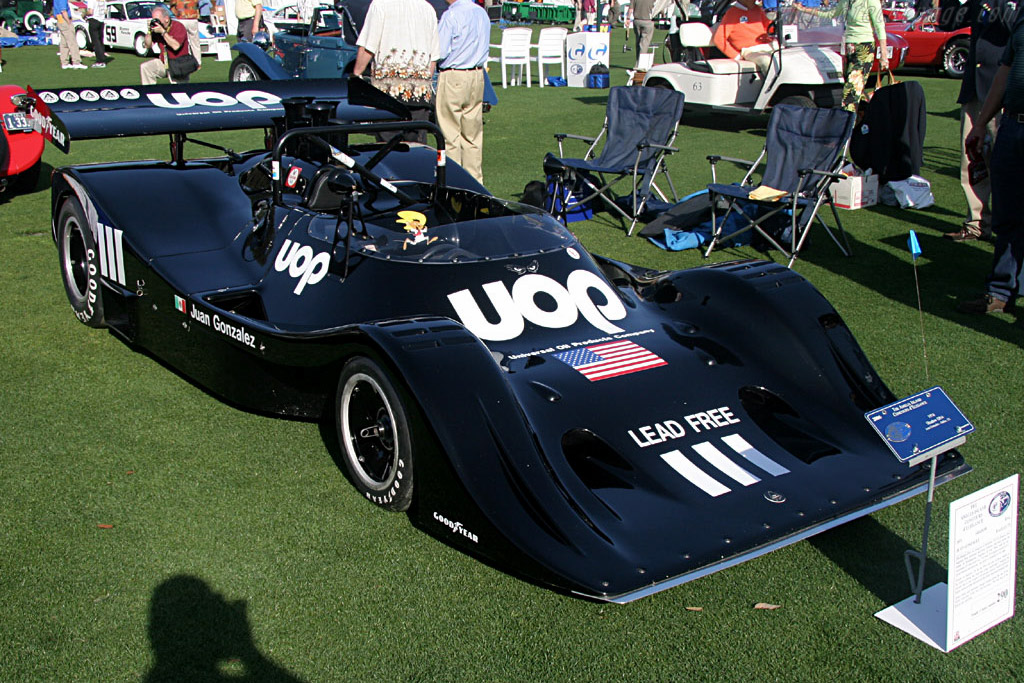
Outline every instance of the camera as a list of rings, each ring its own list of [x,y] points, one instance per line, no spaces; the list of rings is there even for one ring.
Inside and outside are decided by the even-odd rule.
[[[160,22],[156,19],[154,18],[150,20],[149,24],[149,28],[151,29],[156,28],[161,26]]]

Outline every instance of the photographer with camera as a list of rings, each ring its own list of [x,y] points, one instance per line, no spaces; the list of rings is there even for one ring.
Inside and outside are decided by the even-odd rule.
[[[140,66],[141,85],[155,85],[158,79],[166,77],[173,83],[188,83],[190,74],[198,68],[198,63],[190,51],[187,30],[183,24],[172,19],[167,9],[158,5],[153,9],[145,44],[148,49],[155,45],[159,53],[159,57],[143,62]]]

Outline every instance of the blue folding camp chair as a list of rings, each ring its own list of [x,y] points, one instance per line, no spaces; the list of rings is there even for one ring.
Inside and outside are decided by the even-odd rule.
[[[840,172],[854,125],[854,114],[842,109],[821,109],[778,104],[773,110],[769,120],[765,145],[760,156],[754,162],[715,155],[709,156],[713,181],[708,187],[712,202],[713,234],[704,256],[708,257],[715,247],[748,230],[754,230],[789,259],[791,268],[806,240],[815,218],[847,257],[851,250],[829,190],[830,185],[844,177]],[[717,183],[716,166],[722,160],[749,167],[740,185]],[[722,234],[726,219],[735,210],[746,219],[744,226],[726,236]],[[825,202],[831,207],[836,227],[843,243],[817,213]],[[789,225],[782,233],[781,241],[788,242],[788,250],[765,227],[781,218]],[[751,200],[750,193],[760,188],[766,195],[769,189],[778,190],[771,198]],[[715,209],[720,200],[727,204],[726,215],[719,217]],[[752,177],[764,161],[760,185],[753,184]]]
[[[593,138],[563,133],[555,134],[559,148],[559,157],[548,154],[544,161],[544,171],[553,185],[548,210],[565,222],[567,214],[599,197],[612,209],[630,222],[627,234],[631,234],[640,216],[647,206],[652,190],[665,202],[666,196],[654,181],[658,173],[663,173],[674,202],[678,197],[664,161],[666,154],[678,151],[673,145],[683,108],[684,97],[682,93],[663,89],[624,86],[610,88],[604,125],[597,137]],[[589,146],[583,158],[565,158],[563,148],[565,138],[587,142]],[[631,192],[627,195],[616,197],[611,188],[627,177],[631,180]],[[603,137],[604,145],[599,156],[593,157]]]

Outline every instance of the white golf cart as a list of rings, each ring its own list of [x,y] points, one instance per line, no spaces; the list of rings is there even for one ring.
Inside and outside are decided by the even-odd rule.
[[[726,59],[713,47],[711,27],[703,23],[692,22],[681,25],[679,34],[684,56],[684,61],[657,65],[648,70],[642,85],[674,89],[685,94],[686,110],[713,110],[743,113],[759,113],[777,104],[830,107],[839,106],[842,97],[843,73],[842,58],[837,51],[839,40],[832,45],[798,42],[799,27],[794,24],[779,32],[767,72],[761,75],[753,61]],[[718,58],[707,56],[711,53],[719,54]]]

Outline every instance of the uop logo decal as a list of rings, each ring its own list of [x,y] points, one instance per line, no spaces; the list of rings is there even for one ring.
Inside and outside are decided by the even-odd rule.
[[[576,322],[580,314],[593,326],[609,334],[624,331],[610,321],[626,318],[626,310],[613,289],[598,276],[588,270],[576,270],[569,275],[565,286],[546,276],[534,273],[524,275],[516,280],[511,291],[500,281],[486,283],[482,287],[498,317],[498,323],[488,322],[473,293],[466,289],[447,295],[463,325],[480,339],[491,341],[504,341],[518,337],[524,331],[526,320],[541,327],[556,329],[569,327]],[[537,297],[541,293],[554,302],[554,310],[546,310],[537,305]],[[596,291],[604,301],[598,304],[592,297],[592,291]]]
[[[286,270],[291,278],[300,278],[298,283],[294,290],[295,295],[300,295],[307,284],[314,285],[321,281],[327,273],[329,268],[330,255],[326,252],[321,252],[314,256],[312,248],[307,245],[301,245],[286,238],[281,248],[274,263],[275,270],[282,272]]]
[[[240,105],[253,110],[259,110],[278,106],[281,100],[279,96],[263,91],[250,89],[242,91],[233,96],[213,91],[200,91],[190,95],[184,92],[162,93],[146,93],[146,97],[152,105],[161,108],[181,109],[197,107],[225,108]],[[57,92],[49,91],[39,91],[40,98],[44,103],[52,104],[62,101],[72,104],[80,99],[91,102],[101,99],[112,102],[120,99],[134,101],[140,98],[140,92],[133,88],[123,88],[119,90],[105,88],[98,93],[91,90],[85,90],[79,93],[72,90],[65,90]]]
[[[202,91],[190,95],[181,92],[169,93],[173,101],[169,101],[163,93],[147,93],[147,97],[153,105],[163,108],[188,108],[197,106],[214,107],[229,107],[240,104],[255,110],[263,109],[280,103],[280,97],[263,91],[253,90],[244,90],[233,97],[223,93],[208,91]]]

